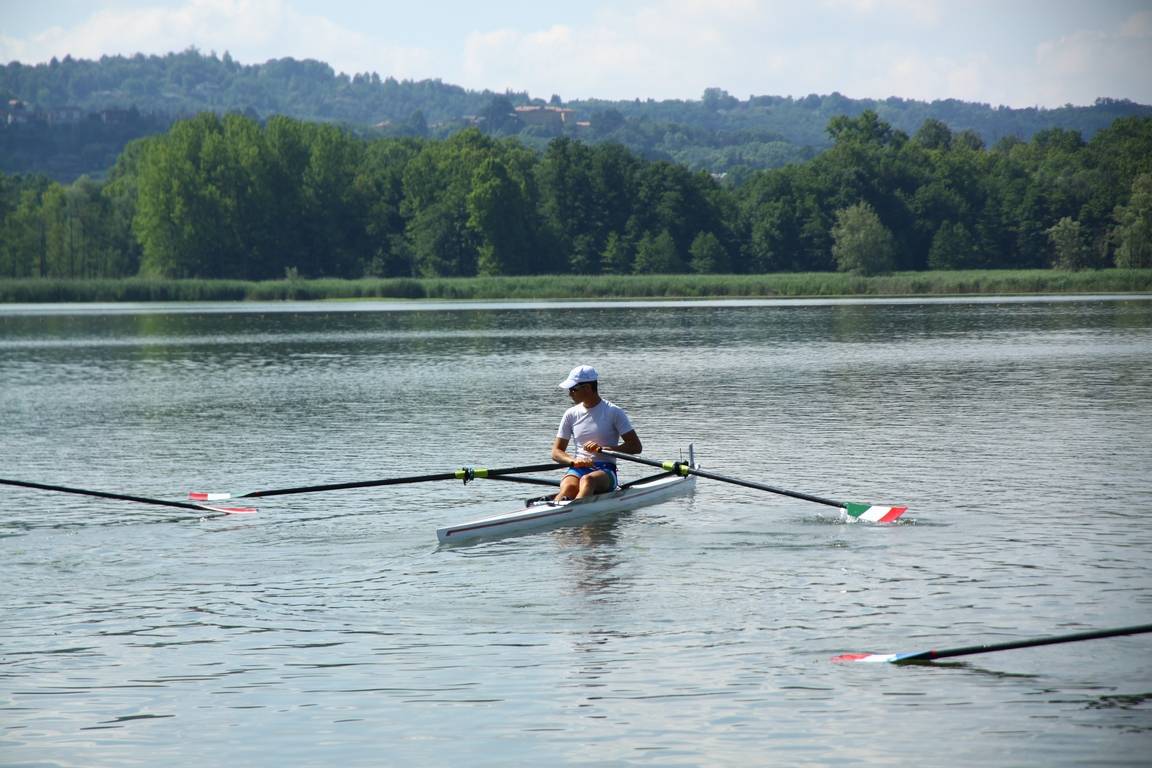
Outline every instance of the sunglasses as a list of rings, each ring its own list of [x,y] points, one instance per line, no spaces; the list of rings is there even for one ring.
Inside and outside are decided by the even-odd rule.
[[[587,385],[587,381],[576,385],[568,389],[568,392],[571,393]]]

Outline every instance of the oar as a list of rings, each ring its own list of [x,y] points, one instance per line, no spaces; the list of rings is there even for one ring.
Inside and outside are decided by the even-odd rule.
[[[548,486],[559,487],[562,482],[558,479],[532,478],[528,477],[508,476],[499,475],[493,476],[489,475],[486,479],[526,484],[544,485]]]
[[[2,484],[55,492],[81,495],[146,504],[196,510],[204,510],[229,514],[247,514],[256,512],[256,508],[246,507],[222,507],[198,503],[174,501],[70,487],[7,479],[0,479],[0,484]]]
[[[883,506],[866,503],[837,501],[809,494],[778,488],[755,482],[725,476],[699,469],[680,462],[650,460],[629,454],[603,449],[600,453],[613,457],[661,468],[671,473],[685,476],[693,475],[750,488],[839,508],[844,509],[850,517],[878,523],[886,523],[894,521],[907,511],[907,506]]]
[[[219,500],[234,498],[249,498],[363,488],[458,479],[466,483],[476,478],[505,479],[501,476],[523,473],[546,471],[561,468],[565,465],[553,463],[494,469],[464,467],[451,472],[374,480],[349,482],[276,489],[260,490],[234,496],[228,493],[189,492],[188,498],[200,501]]]
[[[1152,623],[1134,626],[1083,632],[1063,635],[1033,638],[999,643],[905,653],[881,654],[853,653],[844,654],[831,658],[835,662],[882,662],[895,663],[913,661],[927,661],[953,657],[1088,640],[1146,633],[1152,632]]]

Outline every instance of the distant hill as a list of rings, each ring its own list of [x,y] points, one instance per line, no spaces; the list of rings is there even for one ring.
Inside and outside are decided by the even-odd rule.
[[[514,135],[538,149],[562,134],[592,143],[616,141],[645,157],[665,159],[739,180],[750,171],[807,160],[832,145],[825,128],[834,116],[855,117],[870,109],[895,128],[913,135],[928,119],[940,120],[955,133],[969,132],[989,146],[1008,136],[1026,140],[1050,127],[1079,131],[1086,140],[1121,116],[1152,116],[1152,107],[1123,100],[1101,99],[1091,106],[1017,109],[951,100],[933,101],[852,99],[837,93],[802,97],[754,96],[742,100],[719,88],[708,88],[699,100],[563,101],[558,95],[544,100],[522,92],[472,91],[436,80],[404,81],[371,73],[346,75],[319,61],[284,58],[246,66],[229,57],[189,50],[160,56],[106,56],[97,61],[66,58],[32,66],[14,62],[0,68],[0,171],[7,173],[42,173],[63,181],[106,172],[129,140],[166,130],[173,121],[202,111],[239,112],[261,119],[278,113],[304,120],[344,124],[361,135],[445,137],[471,125],[495,135]]]

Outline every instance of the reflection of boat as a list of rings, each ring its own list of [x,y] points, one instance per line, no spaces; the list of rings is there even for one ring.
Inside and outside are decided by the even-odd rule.
[[[526,507],[514,512],[500,514],[438,529],[437,536],[440,543],[445,544],[485,538],[496,538],[565,525],[584,522],[602,516],[652,505],[690,492],[695,486],[695,476],[664,473],[629,483],[617,490],[577,500],[556,502],[547,497],[529,500]]]

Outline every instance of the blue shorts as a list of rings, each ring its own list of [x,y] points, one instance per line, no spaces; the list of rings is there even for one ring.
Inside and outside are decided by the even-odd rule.
[[[614,490],[618,485],[618,478],[616,465],[608,462],[594,462],[591,467],[569,467],[565,474],[578,477],[582,477],[596,471],[603,471],[611,477]]]

